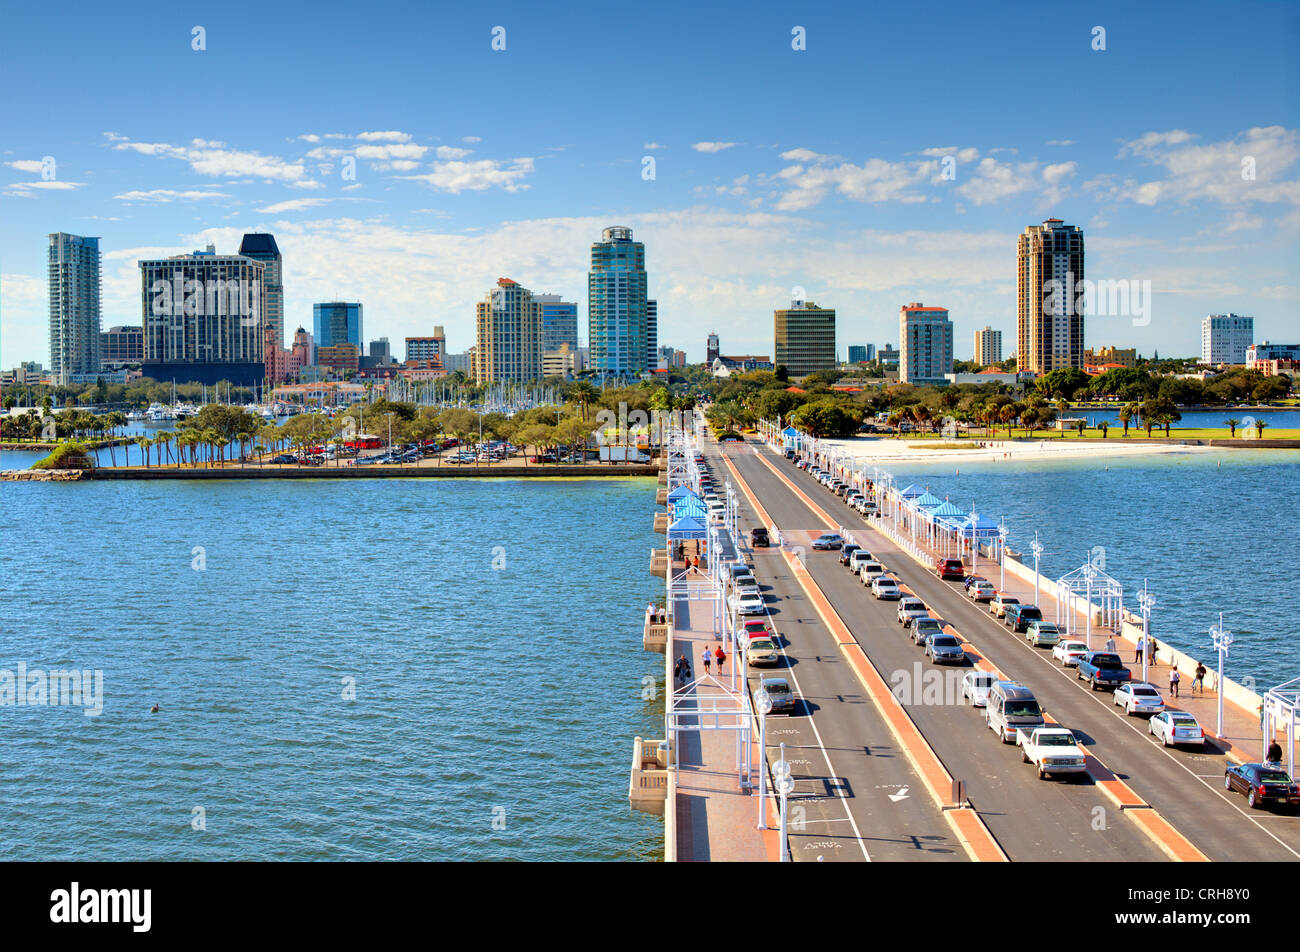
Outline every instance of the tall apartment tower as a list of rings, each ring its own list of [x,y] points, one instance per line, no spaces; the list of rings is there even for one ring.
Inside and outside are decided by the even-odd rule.
[[[801,377],[820,370],[833,369],[837,364],[836,335],[836,313],[834,309],[819,308],[815,303],[795,300],[788,309],[774,311],[774,366],[785,366],[790,377]]]
[[[542,317],[542,343],[543,351],[559,351],[562,345],[568,344],[571,350],[576,351],[578,347],[578,307],[576,303],[563,301],[558,294],[534,294],[533,299],[541,305]]]
[[[981,366],[986,367],[1002,360],[1002,334],[1000,330],[993,330],[990,325],[980,330],[976,331],[974,337],[974,362]]]
[[[67,385],[75,374],[97,374],[101,368],[101,260],[98,237],[85,237],[62,233],[53,233],[48,236],[49,339],[51,367],[56,382]]]
[[[706,367],[711,368],[715,359],[720,355],[720,341],[717,333],[711,333],[707,336],[706,345]]]
[[[654,372],[658,367],[658,337],[657,314],[657,300],[647,300],[647,369]]]
[[[263,315],[263,329],[265,352],[264,361],[268,369],[279,366],[281,352],[284,348],[284,315],[282,273],[282,258],[273,235],[268,233],[248,233],[243,236],[239,251],[239,255],[263,262],[263,278],[265,302],[265,311]]]
[[[1230,314],[1206,316],[1202,322],[1202,353],[1200,363],[1216,365],[1222,364],[1241,365],[1247,364],[1247,351],[1253,344],[1253,317]]]
[[[336,302],[317,303],[313,305],[313,325],[315,345],[318,349],[348,343],[356,348],[358,355],[363,352],[363,305],[359,302]]]
[[[1018,369],[1042,374],[1058,368],[1081,368],[1084,345],[1084,322],[1082,288],[1084,277],[1084,242],[1082,230],[1053,217],[1040,225],[1028,226],[1018,239]]]
[[[477,344],[471,356],[473,378],[481,384],[503,381],[529,381],[543,378],[542,321],[541,304],[536,301],[530,291],[509,278],[500,278],[496,285],[476,307]]]
[[[601,241],[592,244],[588,288],[590,368],[599,372],[621,375],[635,375],[646,371],[649,352],[647,276],[643,243],[633,240],[632,229],[622,226],[604,228]]]
[[[926,306],[918,302],[907,304],[900,308],[900,340],[899,381],[921,385],[942,383],[953,368],[953,329],[947,309]]]
[[[263,278],[265,263],[240,255],[218,255],[211,244],[207,250],[162,259],[140,260],[144,340],[143,373],[154,380],[211,384],[224,380],[238,386],[261,385],[265,375],[265,342],[262,321],[265,305]]]

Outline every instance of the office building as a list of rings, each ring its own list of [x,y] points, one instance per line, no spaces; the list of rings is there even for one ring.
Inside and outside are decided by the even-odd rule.
[[[974,363],[984,367],[1002,361],[1002,332],[987,326],[984,328],[976,331],[974,337]]]
[[[68,383],[72,374],[99,372],[101,363],[101,258],[98,237],[86,237],[53,232],[48,237],[49,338],[51,369],[55,382]]]
[[[899,381],[916,385],[942,385],[947,382],[945,375],[953,372],[953,329],[947,309],[927,306],[915,301],[900,308],[900,338]]]
[[[774,311],[775,365],[785,367],[789,377],[801,377],[820,370],[833,369],[837,363],[836,338],[836,313],[834,309],[818,308],[814,302],[792,301],[791,308]]]
[[[268,369],[268,376],[275,382],[281,382],[285,369],[282,354],[284,347],[284,319],[282,273],[282,258],[273,235],[266,233],[248,233],[243,236],[239,251],[239,255],[263,262],[263,284],[265,307],[263,314],[264,361]]]
[[[432,336],[405,337],[405,359],[422,361],[443,357],[445,352],[445,338],[436,335]]]
[[[314,333],[315,344],[318,349],[334,346],[341,343],[351,343],[359,354],[363,351],[363,304],[352,302],[327,302],[314,304],[313,309]]]
[[[633,240],[632,229],[622,226],[604,228],[601,241],[592,244],[588,286],[590,367],[595,371],[622,376],[637,375],[646,371],[649,351],[647,277],[643,244]]]
[[[712,367],[714,361],[720,354],[720,343],[719,336],[715,333],[711,333],[707,336],[706,343],[706,358],[705,362],[707,366]]]
[[[531,291],[508,278],[500,278],[495,286],[476,307],[476,346],[472,360],[472,373],[476,382],[527,381],[540,379],[542,375],[541,333],[542,329],[541,306],[533,297]]]
[[[1213,365],[1244,365],[1247,361],[1247,352],[1253,343],[1253,318],[1231,314],[1208,315],[1202,322],[1202,346],[1201,363]]]
[[[585,369],[582,352],[565,341],[558,349],[544,352],[542,359],[542,377],[561,377],[569,379]]]
[[[657,300],[648,300],[646,309],[647,317],[647,361],[646,366],[647,370],[655,370],[658,366],[658,339]]]
[[[1018,369],[1042,374],[1060,368],[1082,368],[1084,343],[1083,283],[1084,279],[1084,241],[1081,229],[1054,218],[1039,225],[1028,226],[1018,240]]]
[[[445,369],[448,374],[459,372],[467,376],[471,376],[472,366],[472,352],[465,352],[457,354],[445,354],[443,357],[443,364]]]
[[[563,301],[558,294],[537,294],[532,298],[541,305],[542,321],[542,347],[544,352],[558,352],[563,344],[568,344],[571,350],[576,351],[579,345],[578,336],[578,307],[576,303]]]
[[[212,244],[206,250],[160,259],[141,260],[144,353],[142,368],[145,376],[161,381],[212,384],[225,380],[236,386],[260,385],[266,381],[266,353],[262,319],[265,307],[264,262],[240,255],[219,255]]]
[[[1289,345],[1272,343],[1266,340],[1258,344],[1253,344],[1247,348],[1246,365],[1249,369],[1258,369],[1257,365],[1279,361],[1295,361],[1300,360],[1300,344]]]
[[[871,359],[868,355],[868,348],[872,345],[849,345],[847,362],[851,364],[856,363],[863,363],[867,362]]]
[[[342,377],[349,377],[356,373],[360,368],[361,355],[357,346],[350,342],[344,341],[333,345],[317,348],[317,366],[326,368],[336,375]]]
[[[1137,352],[1135,348],[1122,349],[1111,346],[1095,349],[1089,348],[1085,349],[1083,360],[1085,367],[1090,366],[1100,367],[1108,365],[1112,367],[1129,368],[1136,367]]]
[[[134,325],[124,326],[113,326],[100,336],[101,369],[119,369],[127,365],[143,363],[143,327]]]

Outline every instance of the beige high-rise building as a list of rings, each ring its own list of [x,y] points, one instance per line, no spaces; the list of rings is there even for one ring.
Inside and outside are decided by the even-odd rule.
[[[976,331],[974,337],[974,362],[981,366],[986,367],[1002,360],[1002,331],[993,329],[989,325],[981,330]]]
[[[1045,373],[1058,368],[1082,367],[1084,335],[1083,292],[1084,270],[1084,242],[1081,228],[1053,218],[1040,225],[1028,226],[1018,240],[1018,370]]]
[[[837,365],[836,342],[836,313],[834,309],[819,308],[814,303],[795,300],[790,308],[774,311],[775,366],[785,366],[790,377],[802,377],[819,370],[832,369]]]
[[[476,307],[477,344],[471,355],[472,374],[476,382],[525,381],[540,379],[543,375],[542,326],[542,308],[530,291],[511,279],[502,278]]]

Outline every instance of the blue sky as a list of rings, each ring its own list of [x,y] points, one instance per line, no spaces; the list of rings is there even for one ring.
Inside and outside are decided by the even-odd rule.
[[[702,360],[705,333],[716,329],[727,353],[771,353],[772,315],[798,288],[839,312],[839,344],[897,341],[899,305],[915,300],[951,309],[958,357],[970,357],[972,331],[989,323],[1015,346],[1015,235],[1050,215],[1085,228],[1088,278],[1151,282],[1151,322],[1137,327],[1128,315],[1090,318],[1086,343],[1195,354],[1203,315],[1231,311],[1255,316],[1257,339],[1300,339],[1300,14],[1294,4],[1209,4],[971,5],[747,4],[495,5],[465,10],[380,2],[299,5],[75,4],[55,19],[39,4],[10,6],[0,44],[0,366],[48,358],[44,236],[57,229],[104,239],[104,325],[140,322],[138,259],[213,244],[233,252],[243,231],[272,230],[285,256],[286,331],[309,324],[314,300],[362,299],[368,337],[419,335],[442,323],[454,352],[472,344],[473,305],[499,275],[578,301],[584,339],[588,247],[606,224],[628,224],[646,245],[651,294],[659,299],[660,339]],[[192,50],[192,27],[204,27],[206,51]],[[791,49],[793,27],[806,29],[806,50]],[[491,49],[493,27],[505,27],[505,51]],[[1105,27],[1105,50],[1093,50],[1095,26]],[[643,178],[644,157],[654,158],[654,179]]]

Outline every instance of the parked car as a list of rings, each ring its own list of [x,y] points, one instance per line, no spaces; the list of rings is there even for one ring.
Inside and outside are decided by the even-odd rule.
[[[791,688],[788,681],[784,678],[763,678],[761,682],[761,689],[766,692],[772,702],[772,712],[794,712],[796,705],[796,697]]]
[[[928,616],[928,611],[923,601],[918,597],[911,595],[902,595],[899,600],[897,611],[897,617],[900,624],[907,628],[913,618],[917,617]]]
[[[864,586],[870,586],[876,578],[880,577],[886,573],[886,569],[883,564],[873,560],[865,560],[859,565],[857,574],[858,574]]]
[[[738,613],[744,615],[761,614],[765,612],[765,602],[761,594],[750,593],[732,596],[732,603]]]
[[[876,561],[870,552],[864,549],[859,549],[851,555],[848,565],[850,571],[858,575],[864,565]]]
[[[820,535],[812,544],[812,548],[816,550],[839,550],[843,544],[843,538],[837,533],[831,533],[827,532]]]
[[[756,637],[749,640],[746,650],[746,656],[749,666],[774,666],[780,663],[780,653],[775,643],[769,638],[762,638]]]
[[[1113,688],[1131,680],[1131,672],[1124,666],[1118,654],[1093,651],[1080,659],[1076,665],[1076,679],[1088,681],[1092,690],[1097,690],[1099,686]]]
[[[1037,606],[1018,603],[1007,607],[1003,616],[1005,624],[1018,634],[1026,632],[1029,625],[1042,620],[1041,610]]]
[[[981,602],[990,602],[997,592],[989,581],[983,580],[979,580],[968,586],[966,590],[968,596],[972,601]]]
[[[766,619],[748,619],[743,622],[743,630],[747,636],[751,638],[758,637],[768,637],[774,640],[776,639],[770,630]]]
[[[1006,610],[1008,606],[1019,604],[1019,599],[1002,592],[997,592],[989,604],[989,613],[999,618],[1003,618]]]
[[[755,527],[751,529],[750,538],[751,547],[770,547],[770,541],[768,531],[766,527]]]
[[[839,561],[841,565],[849,565],[852,556],[862,548],[859,545],[851,543],[846,543],[840,548]]]
[[[1047,779],[1052,775],[1086,773],[1086,759],[1080,750],[1072,732],[1064,728],[1040,727],[1035,729],[1019,728],[1016,732],[1016,740],[1022,751],[1022,760],[1037,767],[1039,779]]]
[[[1253,810],[1269,804],[1295,809],[1300,808],[1300,791],[1289,776],[1280,766],[1257,763],[1232,764],[1225,768],[1225,789],[1246,794],[1248,804]]]
[[[1062,633],[1056,624],[1040,620],[1032,623],[1027,627],[1025,632],[1026,642],[1035,647],[1054,647],[1059,641]]]
[[[964,700],[968,700],[972,706],[981,708],[987,705],[990,690],[996,679],[995,675],[988,671],[972,670],[963,677],[961,693]]]
[[[1020,729],[1031,729],[1046,726],[1040,707],[1032,692],[1025,685],[1010,681],[996,681],[990,690],[985,711],[986,725],[997,734],[1003,743],[1013,743],[1016,739],[1016,731]]]
[[[1060,661],[1063,667],[1074,667],[1082,657],[1086,656],[1090,650],[1084,642],[1065,640],[1057,643],[1052,652],[1053,657]]]
[[[923,645],[930,634],[943,633],[944,621],[928,616],[915,618],[910,627],[910,635],[915,644]]]
[[[985,577],[977,574],[972,573],[966,575],[963,579],[963,587],[967,592],[975,582],[982,581],[987,581]]]
[[[956,637],[941,632],[927,636],[925,644],[925,654],[935,663],[951,663],[964,664],[966,659],[963,647]]]
[[[964,580],[967,573],[961,559],[947,559],[941,558],[936,561],[935,570],[938,577],[944,580]]]
[[[896,600],[902,595],[897,580],[888,575],[881,575],[872,582],[871,589],[874,596],[877,600]]]
[[[1153,715],[1149,721],[1149,733],[1160,739],[1164,746],[1191,745],[1204,748],[1205,739],[1204,733],[1195,717],[1188,713],[1181,711],[1164,710]]]
[[[1115,706],[1123,707],[1126,714],[1145,713],[1155,714],[1164,711],[1165,704],[1157,688],[1146,682],[1127,682],[1115,688],[1113,699]]]

